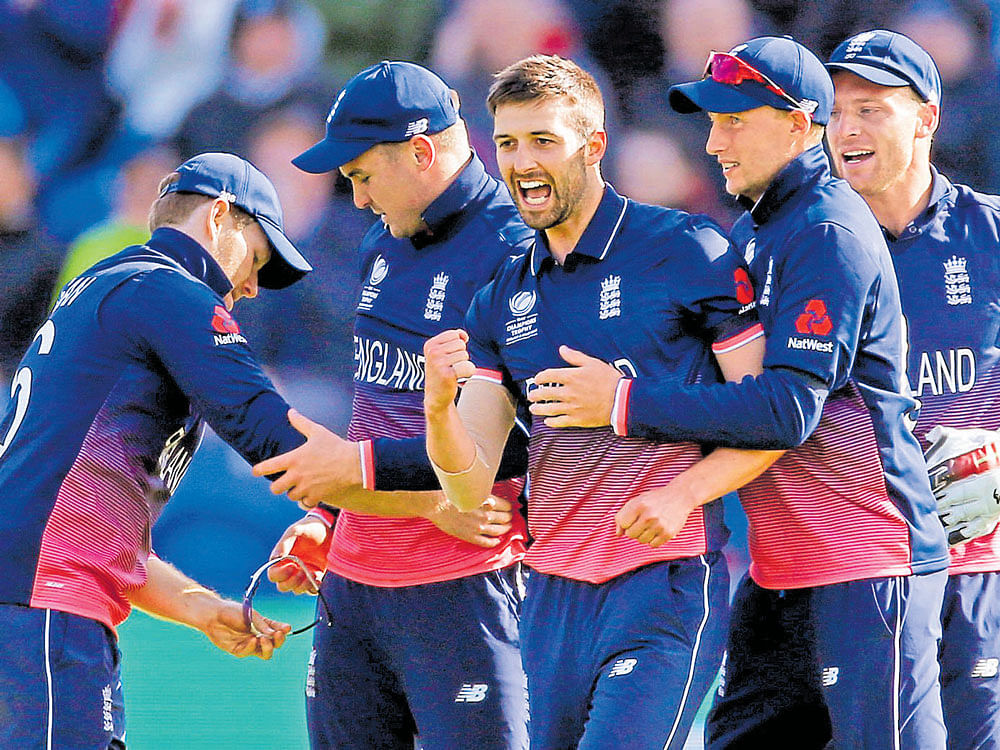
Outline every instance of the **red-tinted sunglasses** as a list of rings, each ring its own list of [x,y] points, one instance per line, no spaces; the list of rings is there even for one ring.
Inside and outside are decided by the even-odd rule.
[[[731,54],[714,51],[710,53],[702,78],[709,78],[721,84],[737,86],[746,81],[754,81],[762,84],[769,90],[778,95],[798,109],[811,116],[819,104],[811,100],[797,100],[786,92],[772,80],[743,60]]]

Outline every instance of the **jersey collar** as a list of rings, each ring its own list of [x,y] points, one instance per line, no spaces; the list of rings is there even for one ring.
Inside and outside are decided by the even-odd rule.
[[[470,159],[451,183],[423,212],[422,217],[429,229],[411,237],[414,247],[418,248],[440,241],[448,236],[459,218],[470,204],[479,197],[489,180],[484,165],[474,150]]]
[[[222,298],[232,290],[233,285],[216,260],[195,240],[181,231],[168,227],[160,227],[154,231],[146,246],[166,256],[192,275],[205,283]]]
[[[599,261],[606,257],[619,231],[627,208],[628,200],[616,192],[610,184],[605,183],[604,193],[596,211],[567,260],[575,254],[584,255]],[[548,245],[543,231],[536,231],[530,258],[532,275],[537,275],[546,259],[555,263],[548,249]]]
[[[928,205],[902,232],[899,237],[893,237],[888,231],[883,228],[883,233],[890,242],[912,238],[922,234],[934,221],[942,207],[942,203],[951,198],[957,192],[949,180],[938,172],[935,167],[931,164],[932,182],[931,191]]]
[[[795,194],[817,181],[830,178],[830,163],[821,144],[807,150],[792,160],[781,170],[756,203],[741,195],[738,202],[749,211],[754,224],[758,226],[764,224],[790,202]]]

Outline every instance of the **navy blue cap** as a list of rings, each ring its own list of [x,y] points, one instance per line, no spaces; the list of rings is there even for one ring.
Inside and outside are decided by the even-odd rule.
[[[940,74],[931,56],[913,40],[902,34],[886,30],[873,30],[858,34],[842,42],[834,51],[826,67],[832,72],[846,70],[878,85],[890,87],[910,86],[925,101],[941,102],[942,86]]]
[[[232,153],[202,153],[186,161],[175,170],[181,177],[166,187],[163,194],[178,192],[196,193],[214,198],[224,197],[257,220],[272,247],[271,259],[258,272],[258,285],[265,288],[278,289],[286,287],[303,277],[312,267],[284,234],[282,209],[277,193],[269,179],[251,163]]]
[[[452,98],[451,90],[443,80],[430,70],[411,62],[383,61],[360,72],[345,85],[334,102],[327,118],[325,138],[292,160],[293,164],[306,172],[321,173],[336,169],[357,157],[377,143],[404,142],[416,134],[440,132],[458,120],[458,112]]]
[[[828,122],[833,103],[834,93],[831,79],[822,62],[809,50],[789,37],[765,37],[756,38],[735,47],[729,53],[747,63],[804,106],[797,107],[757,81],[746,81],[736,85],[718,83],[709,77],[699,81],[672,86],[669,92],[669,103],[674,110],[681,113],[690,113],[702,110],[721,113],[739,112],[765,106],[788,110],[799,109],[809,111],[814,122],[824,125]]]

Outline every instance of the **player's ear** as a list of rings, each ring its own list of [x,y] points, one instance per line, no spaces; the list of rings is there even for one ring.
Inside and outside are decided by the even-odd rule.
[[[217,197],[211,201],[206,217],[206,228],[210,238],[214,239],[220,234],[227,217],[230,216],[231,208],[229,201],[222,197]]]
[[[791,133],[797,136],[806,136],[810,134],[813,125],[812,118],[807,114],[800,110],[787,110],[791,125]]]
[[[939,123],[940,109],[938,104],[934,102],[921,102],[918,106],[918,113],[919,123],[916,133],[918,137],[924,138],[933,136],[937,129]]]
[[[434,141],[426,135],[421,134],[412,137],[409,142],[410,148],[410,153],[420,171],[425,171],[433,165],[436,159],[436,147]]]
[[[591,166],[600,162],[606,153],[608,141],[607,132],[601,128],[590,133],[585,144],[586,165]]]

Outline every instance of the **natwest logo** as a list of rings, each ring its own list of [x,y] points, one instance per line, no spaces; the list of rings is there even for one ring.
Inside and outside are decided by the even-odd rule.
[[[231,333],[236,334],[240,334],[240,329],[237,323],[226,308],[217,304],[213,310],[213,317],[211,323],[212,328],[217,332],[223,334]]]
[[[754,291],[747,272],[744,268],[738,268],[734,273],[734,280],[735,284],[737,301],[742,305],[747,305],[754,301]]]
[[[832,329],[832,322],[828,314],[825,303],[817,298],[808,302],[803,313],[798,316],[795,325],[797,332],[804,334],[813,334],[823,336],[828,335]]]

